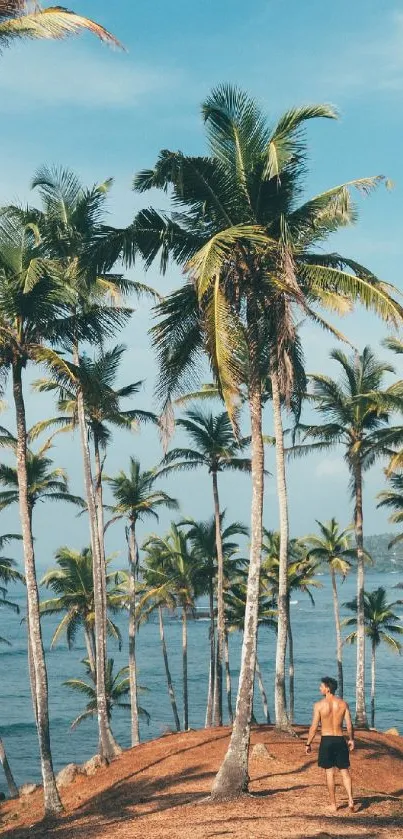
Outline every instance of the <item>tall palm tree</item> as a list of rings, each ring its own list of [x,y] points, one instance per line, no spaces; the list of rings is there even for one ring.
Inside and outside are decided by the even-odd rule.
[[[244,444],[236,441],[227,411],[214,415],[196,408],[186,412],[184,416],[176,421],[176,425],[185,430],[192,444],[192,448],[176,448],[167,453],[162,463],[162,472],[190,470],[202,468],[207,469],[212,479],[217,560],[217,660],[215,677],[214,704],[214,725],[222,725],[222,670],[225,654],[224,587],[224,559],[220,519],[221,514],[218,484],[218,474],[225,470],[250,471],[251,463],[249,458],[240,457]]]
[[[216,654],[215,635],[215,593],[218,563],[217,561],[216,524],[215,516],[206,521],[196,521],[192,519],[187,519],[179,524],[189,528],[187,532],[193,551],[205,573],[209,600],[210,626],[210,660],[208,694],[206,714],[206,727],[211,726],[213,721],[214,696],[216,679],[216,670],[218,666],[218,654]],[[236,537],[249,535],[249,529],[239,522],[233,522],[224,527],[225,512],[220,512],[220,530],[222,547],[224,580],[223,581],[223,593],[233,582],[240,564],[244,562],[239,556],[239,544],[233,540]],[[233,721],[231,680],[229,670],[229,657],[227,628],[224,622],[224,653],[226,673],[226,682],[227,702],[229,721]]]
[[[51,646],[52,648],[64,633],[70,650],[73,646],[79,629],[83,628],[89,664],[92,673],[96,677],[95,654],[93,560],[91,550],[85,547],[81,552],[63,546],[56,551],[55,557],[58,568],[50,568],[41,580],[40,585],[50,589],[55,596],[40,602],[41,615],[57,615],[65,613],[52,637]],[[114,570],[106,571],[106,591],[107,611],[115,613],[123,608],[123,599],[120,586],[122,575]],[[111,619],[107,618],[107,632],[121,644],[121,634],[119,628]],[[111,560],[107,559],[107,569]]]
[[[188,654],[187,621],[188,614],[193,611],[196,598],[201,591],[204,583],[203,574],[196,557],[190,549],[186,534],[178,528],[177,524],[172,524],[169,533],[164,537],[151,535],[144,544],[143,548],[149,555],[149,568],[152,569],[155,583],[153,588],[148,592],[149,599],[170,597],[180,607],[182,615],[182,651],[183,673],[183,727],[186,732],[189,728],[188,685]],[[158,556],[158,568],[152,567],[152,558],[156,552]]]
[[[312,400],[325,421],[322,425],[299,426],[303,444],[295,450],[301,453],[318,450],[326,451],[335,446],[343,446],[345,460],[350,474],[352,495],[354,500],[354,524],[357,554],[357,662],[356,685],[356,726],[367,727],[367,717],[365,699],[364,570],[365,556],[363,536],[363,475],[379,458],[389,457],[393,448],[395,432],[387,427],[391,410],[384,381],[386,373],[394,371],[392,366],[377,360],[370,347],[365,347],[361,355],[355,354],[349,357],[339,350],[332,351],[331,357],[339,366],[341,376],[337,381],[328,376],[315,374],[310,377],[313,387]],[[308,447],[304,445],[307,440],[315,441]]]
[[[131,457],[128,475],[122,470],[116,477],[105,478],[111,489],[115,502],[111,510],[113,517],[108,523],[107,527],[114,522],[123,520],[127,522],[126,535],[128,546],[129,574],[129,672],[131,711],[131,734],[132,746],[138,745],[140,741],[139,732],[139,722],[137,710],[137,685],[135,644],[136,640],[136,587],[138,575],[138,551],[136,533],[136,527],[138,522],[151,517],[158,520],[158,508],[177,509],[177,501],[155,486],[159,477],[155,470],[142,471],[139,461]]]
[[[344,686],[342,657],[343,643],[341,631],[340,614],[337,586],[337,575],[340,574],[343,583],[351,568],[351,560],[356,557],[356,551],[352,545],[351,536],[352,527],[341,530],[334,516],[330,521],[322,523],[316,519],[320,534],[311,534],[304,539],[308,549],[308,558],[313,558],[318,564],[326,566],[330,574],[332,586],[333,603],[336,634],[336,650],[338,674],[338,694],[343,697]]]
[[[127,675],[127,667],[121,668],[116,674],[113,672],[114,664],[114,660],[110,657],[107,662],[106,677],[107,705],[107,712],[110,720],[114,709],[130,710],[130,704],[124,701],[126,696],[130,691],[129,679]],[[90,680],[90,683],[82,679],[69,679],[62,684],[77,692],[86,696],[88,700],[85,711],[81,713],[73,722],[71,726],[74,730],[83,720],[96,716],[97,710],[96,679],[93,671],[88,661],[84,659],[83,663],[86,669],[86,673]],[[147,723],[150,721],[150,714],[143,708],[139,706],[139,714],[146,719]]]
[[[289,716],[290,723],[294,723],[294,675],[295,671],[294,658],[294,648],[290,606],[292,593],[296,591],[302,592],[308,595],[312,604],[315,605],[311,588],[321,588],[321,583],[314,577],[317,569],[315,563],[307,558],[305,542],[300,539],[291,539],[289,543],[289,549],[287,567],[287,584],[286,607],[288,651],[289,659],[289,697],[290,701]],[[280,585],[280,551],[281,537],[279,532],[270,531],[264,528],[264,537],[262,545],[262,581],[268,591],[278,604]]]
[[[26,414],[23,381],[23,373],[29,363],[44,363],[53,367],[57,365],[63,367],[64,363],[50,345],[67,340],[71,333],[65,290],[60,283],[54,264],[44,256],[40,249],[36,232],[28,213],[2,216],[0,234],[0,367],[4,378],[11,372],[17,434],[16,450],[19,506],[22,532],[28,603],[29,650],[31,661],[31,681],[38,731],[46,813],[60,812],[61,804],[55,781],[50,746],[49,730],[47,674],[41,632],[38,591],[35,568],[35,558],[29,495]]]
[[[101,227],[106,198],[111,184],[110,180],[86,190],[71,170],[42,168],[34,177],[33,187],[39,189],[43,209],[31,211],[40,234],[42,251],[57,267],[69,305],[70,340],[66,347],[72,354],[72,363],[65,362],[63,370],[59,371],[59,381],[66,388],[74,387],[77,400],[77,420],[80,432],[86,500],[88,508],[94,579],[98,700],[98,715],[102,758],[108,762],[119,750],[110,728],[106,706],[105,679],[106,658],[105,565],[103,561],[96,497],[88,438],[81,372],[80,342],[100,343],[115,333],[131,317],[131,310],[120,305],[120,296],[132,290],[144,292],[144,285],[127,281],[120,275],[101,276],[87,259],[89,244],[96,238]],[[11,208],[10,214],[16,213],[19,209]]]
[[[403,635],[403,627],[398,623],[399,617],[393,611],[394,607],[403,602],[399,600],[388,604],[385,588],[381,586],[371,592],[364,592],[364,619],[365,633],[370,640],[371,646],[371,728],[375,727],[375,690],[376,668],[376,652],[381,642],[387,644],[392,651],[400,654],[403,648],[403,644],[398,641],[393,635]],[[358,622],[357,615],[357,597],[352,600],[343,605],[355,613],[354,617],[343,619],[343,626],[357,626]],[[354,643],[358,637],[358,631],[354,630],[346,637],[346,643]]]
[[[60,39],[88,30],[107,43],[119,46],[119,42],[102,25],[62,7],[52,6],[44,9],[37,3],[32,7],[28,0],[0,0],[0,50],[14,40],[23,38],[46,39]]]
[[[172,214],[162,215],[152,208],[141,211],[127,229],[115,231],[106,228],[94,251],[100,265],[107,267],[120,255],[128,265],[140,254],[148,266],[159,256],[162,271],[166,269],[170,257],[185,267],[193,282],[169,296],[159,308],[160,321],[153,330],[161,370],[158,394],[167,407],[172,396],[181,394],[204,369],[200,359],[205,351],[235,427],[240,390],[245,387],[251,422],[253,488],[249,591],[237,712],[229,750],[212,792],[215,799],[238,795],[247,785],[247,760],[254,679],[262,520],[264,459],[262,433],[262,372],[270,369],[278,460],[277,469],[282,532],[280,610],[277,672],[284,671],[288,519],[282,433],[281,396],[287,404],[292,390],[292,359],[299,342],[295,338],[294,312],[295,308],[323,324],[314,303],[345,312],[356,299],[386,319],[401,322],[402,308],[392,299],[389,288],[352,259],[316,251],[329,234],[356,219],[349,192],[353,185],[368,193],[381,179],[366,178],[336,187],[298,206],[306,172],[305,122],[313,118],[335,118],[335,113],[329,106],[313,105],[287,111],[272,129],[254,100],[234,87],[223,85],[214,90],[202,107],[210,156],[198,157],[165,150],[161,152],[154,169],[142,172],[135,178],[135,188],[141,192],[157,187],[171,192],[174,208]],[[278,691],[278,718],[286,714]]]

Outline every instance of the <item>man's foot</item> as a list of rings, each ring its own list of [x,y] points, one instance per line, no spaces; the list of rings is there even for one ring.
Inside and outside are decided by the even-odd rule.
[[[332,813],[336,813],[338,810],[338,805],[335,803],[329,805],[329,808]]]
[[[349,802],[348,807],[349,812],[353,813],[357,812],[357,808],[354,802],[352,801],[353,802]]]

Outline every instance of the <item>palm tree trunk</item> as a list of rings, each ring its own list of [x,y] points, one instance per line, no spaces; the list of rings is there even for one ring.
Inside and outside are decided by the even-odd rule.
[[[34,549],[28,493],[25,408],[22,383],[22,368],[18,362],[13,365],[13,394],[15,406],[17,433],[17,467],[20,517],[22,533],[28,607],[29,637],[36,696],[36,703],[34,703],[34,712],[36,716],[44,794],[45,814],[56,814],[63,809],[57,789],[53,767],[50,742],[47,671],[42,639],[38,589],[36,575]]]
[[[164,628],[162,607],[158,606],[159,618],[159,628],[165,669],[169,696],[173,712],[176,729],[179,733],[181,729],[175,694],[175,693],[170,671],[165,636],[165,632]]]
[[[220,513],[220,509],[218,489],[217,471],[212,471],[215,525],[217,562],[217,652],[216,667],[214,687],[214,699],[213,720],[215,726],[222,726],[222,679],[224,655],[225,635],[224,592],[224,568]]]
[[[182,643],[183,665],[183,725],[184,731],[188,731],[189,727],[188,722],[188,678],[187,655],[187,618],[186,607],[183,607],[182,612]]]
[[[295,701],[294,678],[295,669],[294,660],[293,639],[290,610],[290,594],[287,595],[287,616],[288,638],[289,669],[289,715],[290,723],[294,724],[294,707]]]
[[[91,673],[96,681],[95,649],[95,646],[94,646],[92,637],[88,627],[84,626],[84,634],[88,657]]]
[[[211,574],[209,581],[209,602],[210,624],[210,655],[209,674],[208,693],[205,723],[205,727],[211,727],[213,718],[213,704],[215,675],[215,628],[214,601],[213,578]]]
[[[130,580],[129,621],[129,677],[130,691],[131,713],[131,743],[133,747],[140,744],[138,707],[137,686],[136,649],[136,593],[137,571],[137,550],[135,534],[135,523],[131,520],[129,528],[129,558]]]
[[[258,681],[259,690],[261,695],[264,716],[267,724],[270,724],[270,717],[268,705],[267,695],[264,687],[262,675],[258,657],[256,657],[256,673]]]
[[[340,618],[338,597],[336,575],[333,567],[330,565],[330,572],[331,576],[333,597],[334,613],[336,632],[337,665],[338,671],[338,692],[340,697],[343,698],[344,688],[343,668],[342,657],[342,651],[343,643],[342,638]]]
[[[106,562],[105,547],[104,524],[103,496],[102,475],[102,467],[100,454],[99,441],[96,433],[94,433],[94,450],[95,472],[95,497],[97,513],[97,524],[100,559],[103,606],[104,632],[105,644],[105,661],[107,657],[107,603],[106,580]]]
[[[251,374],[249,390],[249,403],[251,426],[252,467],[251,472],[252,484],[251,541],[246,604],[240,673],[235,716],[231,739],[227,753],[213,784],[212,800],[226,800],[240,796],[248,788],[248,757],[255,672],[258,614],[260,569],[261,561],[263,497],[264,489],[264,453],[262,431],[261,381],[257,359],[258,337],[255,333],[250,339],[250,364]],[[247,318],[252,332],[255,321],[251,316]]]
[[[10,798],[19,798],[19,791],[14,779],[7,757],[2,739],[0,737],[0,761],[3,767],[4,772],[9,792]]]
[[[356,709],[355,726],[362,728],[368,728],[365,698],[365,635],[364,612],[364,558],[363,535],[363,511],[362,488],[362,476],[361,465],[358,461],[354,466],[355,515],[355,531],[357,550],[357,659],[356,682]]]
[[[108,762],[120,752],[119,748],[113,737],[108,717],[106,690],[106,641],[104,609],[103,574],[100,551],[97,510],[92,474],[83,396],[81,387],[77,385],[77,412],[80,431],[84,473],[84,479],[89,517],[91,544],[93,560],[94,594],[95,630],[96,648],[96,678],[97,710],[99,734],[99,748],[101,757]],[[78,355],[75,351],[74,362],[78,367]]]
[[[278,628],[276,654],[275,699],[275,715],[276,727],[283,730],[290,730],[290,722],[287,714],[285,681],[286,653],[288,630],[287,608],[288,588],[288,540],[289,536],[288,507],[284,450],[283,426],[282,421],[280,393],[277,370],[272,369],[271,374],[274,426],[276,449],[276,461],[277,489],[279,509],[280,535],[279,564],[278,615]]]
[[[230,724],[233,724],[232,694],[231,675],[230,669],[229,654],[228,634],[225,630],[224,645],[225,666],[226,682],[227,705],[228,711],[228,716]]]
[[[371,657],[371,727],[375,729],[375,696],[376,674],[376,646],[373,640],[372,642]]]

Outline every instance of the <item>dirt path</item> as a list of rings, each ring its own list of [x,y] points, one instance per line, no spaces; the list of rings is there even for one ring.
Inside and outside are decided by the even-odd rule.
[[[371,733],[359,734],[353,760],[355,790],[361,811],[349,815],[343,789],[338,789],[339,811],[336,816],[328,812],[322,773],[316,766],[316,752],[306,757],[302,741],[282,738],[266,726],[253,730],[252,744],[265,743],[268,755],[250,760],[251,796],[225,805],[214,805],[201,801],[209,792],[214,775],[225,752],[228,741],[228,729],[193,732],[168,736],[126,752],[109,767],[100,769],[93,778],[79,777],[62,792],[66,814],[52,825],[42,822],[41,794],[36,793],[18,802],[8,802],[0,806],[0,835],[5,839],[110,839],[206,839],[213,837],[244,839],[309,839],[337,839],[365,837],[371,839],[403,839],[403,738]],[[297,733],[307,732],[301,727]]]

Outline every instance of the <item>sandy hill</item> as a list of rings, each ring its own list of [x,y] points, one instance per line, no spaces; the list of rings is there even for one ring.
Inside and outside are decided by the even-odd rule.
[[[0,835],[5,839],[107,839],[207,839],[213,837],[253,839],[269,837],[276,839],[336,838],[403,839],[403,738],[370,732],[359,733],[353,763],[356,796],[360,809],[355,815],[348,812],[343,788],[338,788],[339,810],[335,816],[328,811],[322,773],[316,766],[316,748],[310,756],[305,755],[303,742],[297,739],[287,739],[266,726],[253,729],[250,763],[251,795],[222,806],[204,801],[227,747],[229,729],[195,731],[167,736],[127,751],[110,766],[99,768],[93,777],[79,776],[61,792],[66,811],[59,820],[48,824],[42,821],[41,791],[36,792],[16,802],[6,802],[0,806]],[[253,755],[253,744],[264,743],[268,751],[259,756]],[[298,734],[306,733],[307,729],[297,728]]]

